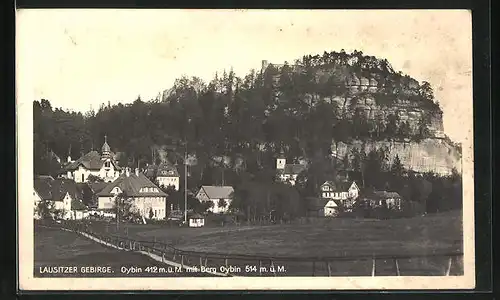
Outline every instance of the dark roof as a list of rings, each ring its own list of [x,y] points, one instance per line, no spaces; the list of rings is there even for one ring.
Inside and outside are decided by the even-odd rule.
[[[34,186],[35,190],[42,199],[42,200],[61,201],[65,196],[68,192],[72,198],[75,199],[81,200],[83,197],[77,185],[73,180],[67,179],[61,179],[39,178],[35,178],[34,182]]]
[[[368,190],[364,193],[366,198],[377,200],[380,200],[392,198],[401,198],[401,197],[398,192],[382,191],[372,191]]]
[[[68,170],[73,170],[77,169],[80,165],[83,165],[86,169],[91,170],[100,170],[105,160],[101,159],[101,155],[96,151],[91,151],[86,154],[74,162],[70,163],[66,168]],[[111,161],[116,169],[119,170],[121,169],[113,158]]]
[[[158,168],[158,166],[154,165],[149,165],[146,169],[144,173],[146,177],[151,178],[152,178],[156,177],[156,173]]]
[[[200,215],[202,214],[195,213],[191,215],[190,214],[189,219],[204,219],[204,216]]]
[[[101,149],[102,149],[103,154],[105,152],[109,152],[107,153],[111,152],[110,146],[108,145],[107,141],[105,141]]]
[[[321,185],[327,185],[331,186],[334,191],[340,191],[345,192],[349,189],[353,182],[354,181],[348,182],[350,181],[342,181],[338,182],[332,181],[327,181]]]
[[[103,182],[97,182],[93,183],[89,183],[88,185],[90,189],[91,189],[94,194],[96,194],[103,190],[109,183]]]
[[[233,187],[229,186],[202,186],[201,189],[203,189],[207,195],[209,199],[227,199],[231,198],[234,191]]]
[[[324,208],[325,206],[329,201],[329,199],[321,198],[308,198],[307,201],[307,205],[308,209],[312,210],[316,210]]]
[[[337,187],[337,186],[334,181],[325,181],[321,186],[327,185],[333,188],[334,189],[338,188]]]
[[[163,163],[159,165],[157,169],[156,177],[177,177],[180,175],[179,174],[177,170],[174,166],[169,163]]]
[[[94,193],[88,183],[77,183],[77,187],[82,197],[81,198],[84,204],[90,205],[93,201],[93,197]]]
[[[343,191],[348,191],[348,189],[349,189],[353,182],[352,181],[348,182],[350,181],[342,181],[340,182],[339,182],[337,186]]]
[[[110,196],[114,195],[110,192],[116,187],[118,187],[123,191],[129,196],[134,197],[147,197],[164,196],[168,196],[164,192],[147,178],[143,173],[139,173],[139,175],[134,174],[136,173],[131,172],[128,177],[125,173],[120,175],[115,181],[107,185],[104,189],[97,193],[98,196]],[[157,192],[140,192],[140,189],[144,187],[153,187],[159,190]]]
[[[72,199],[71,205],[71,209],[74,210],[86,210],[87,208],[85,204],[80,200],[76,199]]]
[[[377,197],[381,199],[396,198],[401,198],[401,197],[397,192],[379,191],[375,191],[374,194]]]
[[[299,174],[303,171],[306,170],[306,166],[301,164],[286,164],[284,169],[282,172],[285,174]]]
[[[305,200],[307,201],[307,206],[309,210],[318,210],[323,208],[331,201],[335,202],[338,205],[336,206],[341,206],[341,202],[340,201],[326,198],[321,198],[309,197]]]
[[[53,179],[44,177],[38,177],[40,178],[35,178],[34,183],[34,188],[42,200],[52,200],[52,183]]]

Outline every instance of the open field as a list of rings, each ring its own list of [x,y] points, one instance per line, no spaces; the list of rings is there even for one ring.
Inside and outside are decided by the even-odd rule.
[[[128,274],[121,271],[122,267],[129,269],[133,267],[142,269],[143,271],[148,267],[155,266],[159,263],[138,253],[126,252],[109,248],[85,238],[73,232],[64,231],[59,229],[43,228],[38,227],[35,232],[34,271],[35,276],[40,277],[104,277],[127,276],[138,276],[132,272]],[[58,273],[58,274],[44,272],[44,267],[76,267],[77,272],[69,274]],[[87,268],[87,273],[81,272],[81,267],[96,267],[101,266],[110,267],[113,272],[112,274],[88,271]],[[149,274],[146,272],[141,272],[141,276],[157,276],[157,274]],[[168,276],[181,276],[182,273],[173,273]]]
[[[242,269],[234,275],[258,276],[261,265],[266,273],[271,269],[271,265],[284,268],[283,276],[338,276],[370,276],[373,269],[377,276],[395,276],[398,270],[402,276],[443,275],[448,265],[450,256],[431,257],[434,253],[449,254],[462,252],[462,229],[461,212],[450,212],[408,219],[378,220],[334,219],[324,219],[312,224],[296,224],[261,226],[186,228],[176,228],[163,225],[144,225],[130,224],[121,226],[120,235],[138,241],[145,241],[161,243],[170,245],[180,250],[197,252],[192,254],[186,252],[184,259],[185,264],[198,265],[203,259],[210,266],[218,267],[227,264],[226,257],[231,265]],[[91,227],[96,232],[106,235],[116,234],[116,224],[109,224],[94,222]],[[460,259],[454,261],[449,274],[464,274]],[[428,257],[413,257],[399,258],[397,264],[390,256],[425,255]],[[245,271],[245,266],[255,266],[254,272]],[[349,259],[354,256],[368,256],[363,259]],[[371,255],[387,258],[372,260]],[[266,276],[274,276],[273,272]],[[242,256],[255,256],[254,258]]]
[[[398,274],[403,276],[444,275],[448,267],[450,275],[464,274],[460,258],[452,255],[462,251],[462,227],[461,212],[451,212],[407,219],[378,220],[356,219],[319,219],[313,224],[295,224],[260,226],[182,228],[159,224],[122,224],[118,233],[116,224],[93,221],[88,229],[102,236],[123,236],[157,249],[170,260],[190,266],[205,266],[217,268],[227,265],[240,269],[231,274],[243,276],[371,276],[372,272],[377,276],[394,276]],[[102,265],[111,266],[117,271],[122,266],[146,267],[159,264],[139,254],[109,249],[69,231],[43,229],[37,231],[35,237],[35,267],[50,264],[88,266]],[[165,274],[165,276],[208,276],[198,273]],[[160,243],[166,244],[184,252],[176,254]],[[158,276],[158,274],[144,274],[139,276]],[[396,262],[391,256],[399,256]],[[431,256],[438,252],[440,256]],[[422,254],[426,257],[414,257]],[[450,257],[454,263],[450,266]]]
[[[461,212],[449,212],[440,214],[404,219],[380,220],[348,219],[326,219],[320,223],[310,224],[295,224],[260,226],[185,228],[173,228],[160,225],[146,225],[128,224],[121,227],[120,234],[135,239],[162,242],[183,250],[225,253],[230,254],[241,254],[275,256],[336,256],[396,254],[410,253],[430,254],[450,250],[462,251],[462,223]],[[103,233],[116,234],[116,225],[110,224],[106,230],[103,224],[95,223],[92,227],[95,231]]]

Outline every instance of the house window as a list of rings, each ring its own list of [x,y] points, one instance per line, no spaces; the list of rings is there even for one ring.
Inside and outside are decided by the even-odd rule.
[[[109,168],[110,166],[110,162],[108,161],[106,161],[105,164],[104,164],[106,168]]]
[[[81,177],[82,178],[81,181],[84,182],[85,181],[84,178],[84,174],[82,174]]]

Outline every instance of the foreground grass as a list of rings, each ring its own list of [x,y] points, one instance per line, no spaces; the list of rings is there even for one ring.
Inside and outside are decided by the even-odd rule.
[[[147,257],[137,253],[126,252],[105,247],[95,242],[80,236],[76,233],[64,231],[58,229],[36,228],[34,240],[35,244],[34,259],[34,271],[35,277],[98,277],[133,276],[137,274],[124,274],[120,271],[122,267],[131,268],[131,267],[145,269],[149,266],[158,266],[157,262]],[[94,267],[98,266],[111,267],[114,272],[113,274],[107,274],[91,273],[85,274],[79,273],[67,275],[65,274],[58,274],[40,273],[41,268],[52,266],[83,267]],[[156,274],[152,274],[142,273],[141,276],[157,276]],[[169,274],[168,277],[177,276],[181,276],[184,274]]]
[[[222,227],[208,228],[171,228],[160,225],[127,225],[127,235],[133,239],[163,242],[184,250],[225,253],[230,254],[245,254],[271,256],[338,256],[417,253],[426,254],[451,250],[460,251],[462,246],[462,221],[461,212],[446,213],[406,219],[380,220],[348,219],[327,219],[314,224],[296,224],[261,226]],[[108,226],[107,233],[116,233],[115,226]],[[103,227],[93,226],[100,232],[105,231]],[[119,233],[124,234],[125,230]]]
[[[202,254],[188,254],[184,256],[184,263],[195,266],[203,259],[208,259],[208,266],[217,267],[225,265],[229,259],[229,265],[242,267],[235,275],[250,276],[259,276],[259,272],[246,272],[244,267],[252,265],[257,267],[262,266],[269,271],[271,265],[284,267],[287,271],[277,276],[357,276],[372,276],[372,258],[341,261],[328,257],[364,255],[377,255],[431,254],[435,252],[461,252],[462,236],[462,223],[461,212],[452,212],[408,219],[383,220],[327,219],[318,220],[313,224],[296,224],[261,226],[183,228],[158,225],[123,224],[117,232],[116,225],[103,222],[92,222],[91,228],[94,232],[106,235],[116,234],[125,235],[137,241],[155,241],[173,245],[179,249],[195,251],[203,253],[214,252],[228,255],[223,257],[209,256]],[[73,237],[61,238],[58,233],[57,240],[46,240],[46,244],[59,243],[55,253],[51,245],[46,249],[38,249],[46,256],[56,255],[58,262],[66,256],[81,263],[87,261],[97,265],[101,260],[107,265],[114,262],[120,263],[139,264],[134,254],[107,249],[101,254],[90,241],[81,241]],[[406,258],[398,259],[399,269],[393,259],[379,259],[375,261],[376,276],[395,276],[398,270],[402,276],[442,275],[446,272],[448,256],[436,257]],[[456,275],[463,274],[463,264],[459,261],[455,261],[449,274]],[[275,258],[269,259],[244,258],[230,254],[256,255]],[[43,254],[39,255],[37,260],[43,262]],[[169,258],[179,262],[181,258],[178,254],[177,258]],[[268,272],[265,276],[275,276]],[[290,259],[284,256],[295,257]],[[142,257],[138,259],[148,260]]]

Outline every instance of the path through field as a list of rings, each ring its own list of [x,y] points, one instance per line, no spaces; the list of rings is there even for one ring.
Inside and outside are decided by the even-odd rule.
[[[117,250],[106,247],[79,235],[73,232],[64,231],[60,229],[45,228],[37,227],[35,233],[34,272],[35,276],[52,277],[94,277],[137,276],[139,272],[141,277],[148,276],[158,276],[158,274],[146,272],[146,268],[162,267],[159,263],[141,254]],[[82,268],[100,267],[110,267],[113,273],[87,272],[88,273],[81,272]],[[55,267],[63,267],[59,273],[49,273],[48,270]],[[187,276],[186,274],[173,272],[168,274],[169,277]],[[77,272],[64,273],[64,267],[76,268]]]

